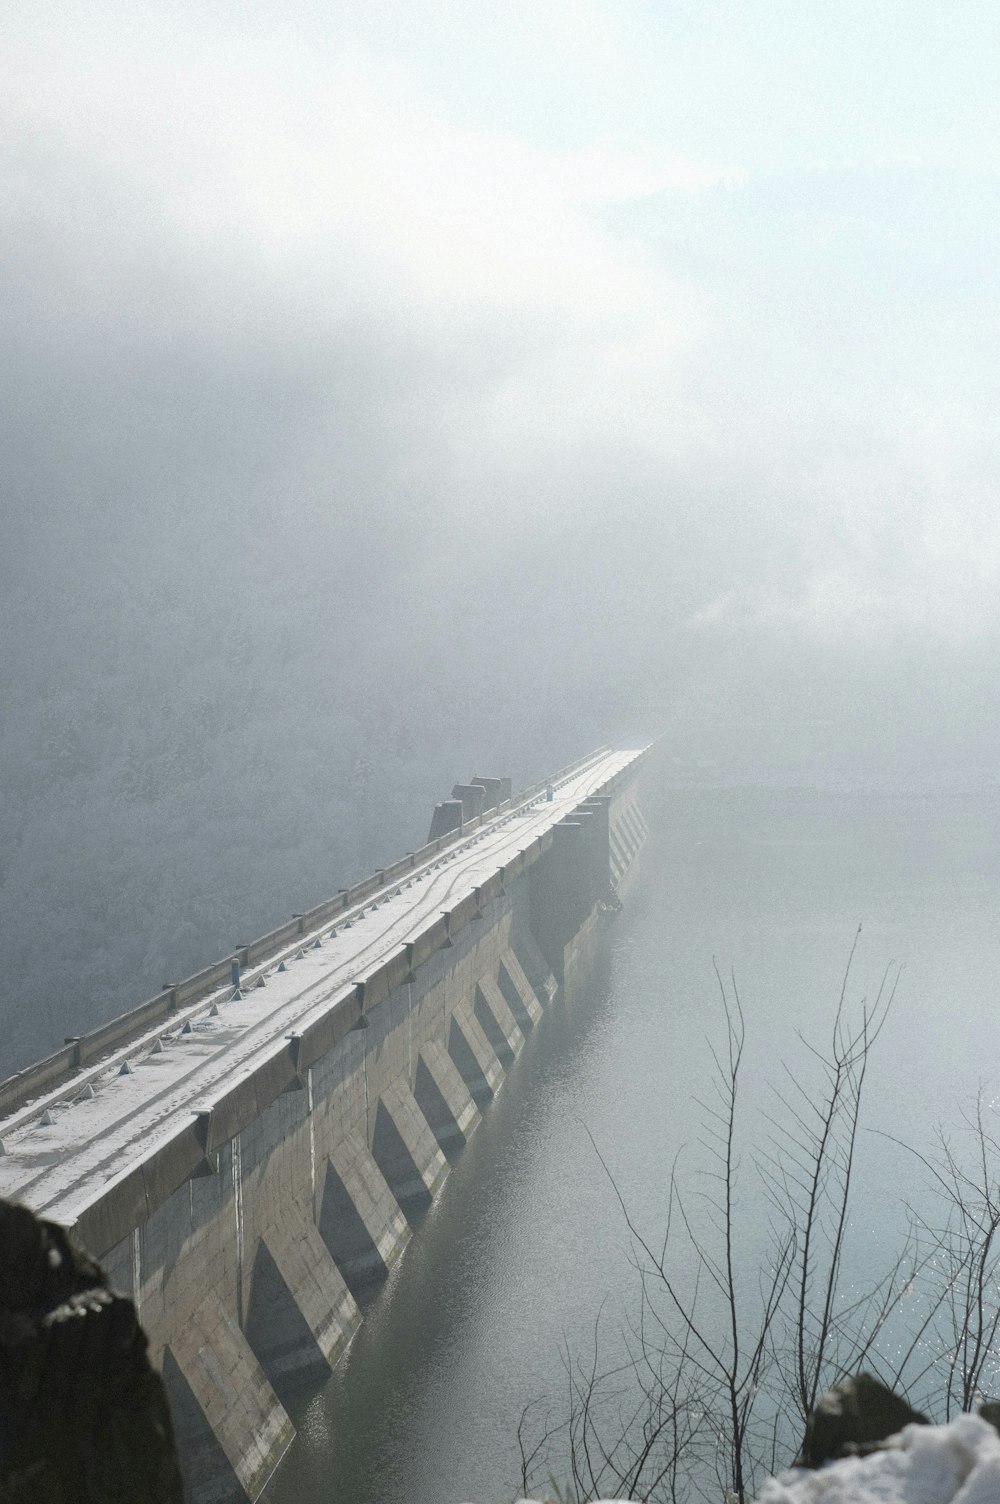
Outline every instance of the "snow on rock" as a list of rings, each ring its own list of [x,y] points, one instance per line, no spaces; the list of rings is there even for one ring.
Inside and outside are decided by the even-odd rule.
[[[1000,1435],[991,1424],[975,1415],[963,1415],[946,1426],[906,1426],[893,1448],[828,1464],[814,1471],[793,1469],[767,1482],[757,1497],[757,1504],[997,1504],[1000,1499]]]
[[[885,1449],[866,1456],[831,1462],[815,1470],[791,1469],[768,1481],[756,1498],[756,1504],[1000,1504],[1000,1435],[991,1423],[969,1413],[944,1426],[908,1425]],[[542,1504],[521,1498],[515,1504]],[[625,1504],[621,1501],[605,1500],[597,1504]]]

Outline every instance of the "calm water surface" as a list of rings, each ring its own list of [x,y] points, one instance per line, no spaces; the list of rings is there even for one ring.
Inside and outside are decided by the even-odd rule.
[[[971,1101],[980,1082],[1000,1101],[1000,924],[1000,801],[994,791],[922,794],[826,793],[802,789],[648,789],[644,802],[654,834],[643,855],[643,882],[602,942],[590,990],[570,1010],[557,1006],[537,1029],[390,1278],[370,1306],[347,1355],[324,1387],[292,1408],[300,1433],[265,1497],[273,1504],[507,1504],[519,1487],[516,1424],[527,1401],[565,1391],[562,1352],[586,1346],[599,1308],[609,1324],[630,1304],[628,1241],[609,1181],[600,1166],[591,1136],[645,1227],[661,1225],[669,1166],[678,1150],[698,1137],[698,1107],[708,1068],[707,1035],[718,1035],[719,1011],[713,959],[737,977],[748,1026],[746,1117],[750,1134],[765,1132],[755,1106],[782,1056],[801,1060],[796,1034],[824,1038],[858,922],[864,926],[849,997],[875,992],[887,963],[905,963],[895,1008],[873,1068],[869,1122],[921,1145]],[[900,1194],[917,1194],[918,1168],[881,1139],[868,1136],[852,1231],[857,1262],[892,1247],[901,1225]]]

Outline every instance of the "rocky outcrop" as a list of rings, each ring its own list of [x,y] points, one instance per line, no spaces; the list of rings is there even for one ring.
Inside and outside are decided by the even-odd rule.
[[[39,1219],[24,1207],[0,1201],[0,1504],[158,1504],[182,1504],[183,1490],[168,1407],[160,1378],[148,1364],[146,1340],[131,1302],[111,1292],[98,1264],[72,1246],[61,1228]]]
[[[908,1403],[870,1374],[863,1373],[842,1382],[825,1393],[808,1419],[805,1438],[796,1466],[815,1468],[831,1460],[858,1455],[881,1448],[885,1442],[911,1424],[928,1425],[928,1418],[910,1407]]]

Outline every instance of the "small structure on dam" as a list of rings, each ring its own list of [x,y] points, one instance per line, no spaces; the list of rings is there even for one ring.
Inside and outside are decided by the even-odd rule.
[[[416,1216],[430,1203],[531,1031],[555,997],[571,999],[611,889],[625,891],[647,830],[636,801],[636,779],[646,749],[602,750],[514,799],[501,779],[474,778],[435,809],[429,844],[94,1032],[0,1085],[0,1197],[19,1200],[62,1227],[103,1264],[116,1288],[134,1300],[170,1398],[192,1502],[257,1499],[294,1433],[284,1401],[302,1378],[328,1373],[358,1324],[366,1295],[401,1254]]]

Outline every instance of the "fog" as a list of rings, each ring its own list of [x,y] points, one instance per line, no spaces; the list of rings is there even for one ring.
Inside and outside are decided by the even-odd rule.
[[[432,805],[462,776],[505,773],[524,783],[600,741],[663,733],[664,766],[676,777],[882,781],[997,778],[997,224],[1000,220],[992,7],[847,3],[816,19],[782,3],[653,7],[638,0],[541,0],[528,5],[351,3],[117,4],[63,0],[9,15],[0,67],[0,623],[0,910],[4,1069],[13,1069],[424,839]]]

